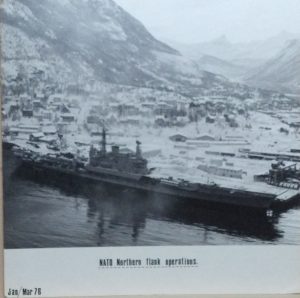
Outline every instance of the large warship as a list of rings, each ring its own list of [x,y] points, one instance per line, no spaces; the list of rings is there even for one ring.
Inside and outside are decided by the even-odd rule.
[[[298,170],[289,168],[288,172],[284,169],[277,167],[270,170],[270,174],[266,176],[257,176],[256,180],[264,181],[269,184],[273,184],[273,188],[280,188],[280,192],[274,192],[246,190],[241,188],[235,188],[219,186],[215,183],[194,183],[181,179],[176,179],[172,177],[166,178],[158,178],[151,175],[153,169],[149,169],[147,160],[142,156],[141,143],[136,140],[136,151],[133,153],[122,153],[118,145],[113,145],[110,152],[107,151],[106,136],[106,132],[103,128],[101,144],[97,147],[92,145],[90,147],[88,160],[83,160],[73,154],[58,152],[50,154],[41,154],[35,153],[29,150],[15,149],[15,155],[22,160],[22,165],[38,171],[39,175],[48,175],[53,172],[71,177],[106,183],[119,187],[136,189],[148,193],[155,193],[171,197],[188,201],[192,201],[207,205],[215,205],[251,209],[251,210],[267,212],[270,210],[277,210],[285,207],[299,197],[299,186],[288,187],[282,187],[280,179],[286,179],[285,173],[300,175]],[[275,180],[278,185],[275,185]]]

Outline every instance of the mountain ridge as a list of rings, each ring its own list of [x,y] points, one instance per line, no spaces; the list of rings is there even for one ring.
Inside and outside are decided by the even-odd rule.
[[[270,88],[280,90],[283,92],[291,93],[300,92],[300,39],[294,39],[289,42],[284,49],[279,52],[277,56],[269,60],[263,65],[255,70],[246,80],[247,83],[252,85],[259,86],[263,88]]]

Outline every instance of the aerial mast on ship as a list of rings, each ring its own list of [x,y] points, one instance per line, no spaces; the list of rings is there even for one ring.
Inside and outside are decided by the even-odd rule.
[[[103,127],[102,131],[102,135],[101,148],[101,152],[102,154],[106,154],[106,131],[104,127]]]

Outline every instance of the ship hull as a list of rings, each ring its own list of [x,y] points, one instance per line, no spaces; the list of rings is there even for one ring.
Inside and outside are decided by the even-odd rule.
[[[2,141],[2,149],[5,150],[11,150],[15,144],[11,142],[3,140]]]
[[[145,195],[153,195],[157,194],[172,198],[179,199],[183,201],[197,203],[206,206],[215,206],[232,208],[244,210],[250,210],[264,213],[268,210],[272,208],[275,199],[275,195],[246,191],[207,185],[202,185],[196,190],[191,190],[181,189],[176,186],[167,185],[149,177],[143,176],[138,180],[135,178],[127,177],[120,177],[113,174],[103,173],[99,172],[95,173],[84,170],[77,171],[70,169],[64,169],[52,166],[23,161],[23,166],[32,170],[40,176],[59,175],[67,177],[68,179],[84,181],[92,181],[98,183],[104,183],[112,185],[116,187],[136,189],[145,193]]]
[[[22,163],[22,162],[20,159],[16,158],[14,153],[13,153],[11,149],[13,146],[8,145],[8,143],[2,143],[2,156],[5,168],[5,171],[3,171],[3,179],[4,183],[8,183],[6,182],[8,181],[10,176],[14,174],[14,173]]]

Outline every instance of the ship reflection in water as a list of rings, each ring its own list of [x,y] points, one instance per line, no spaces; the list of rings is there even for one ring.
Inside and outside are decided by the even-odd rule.
[[[156,196],[148,195],[132,190],[123,190],[107,186],[58,180],[53,177],[42,178],[21,167],[11,172],[14,163],[6,158],[6,172],[4,181],[5,199],[5,248],[63,247],[113,246],[196,245],[266,244],[300,244],[300,207],[296,206],[287,212],[272,218],[234,213],[204,208]]]

